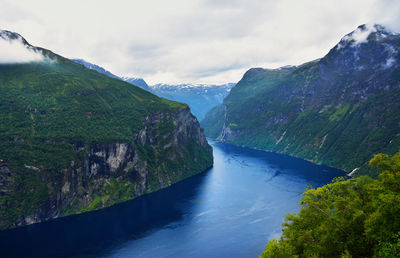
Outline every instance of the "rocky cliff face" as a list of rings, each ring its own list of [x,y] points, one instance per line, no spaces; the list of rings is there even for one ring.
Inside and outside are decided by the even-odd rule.
[[[86,68],[48,50],[30,45],[22,36],[16,33],[0,30],[0,41],[11,43],[3,45],[11,47],[16,44],[21,49],[34,57],[27,60],[11,60],[0,65],[0,230],[39,222],[71,214],[75,214],[102,208],[166,187],[178,181],[205,170],[213,165],[212,148],[207,143],[197,121],[186,104],[170,101],[156,96],[147,91],[123,81]]]
[[[253,68],[246,72],[242,79],[225,99],[222,105],[211,111],[202,122],[208,136],[230,143],[271,151],[285,153],[316,162],[336,167],[356,174],[369,173],[374,176],[373,171],[367,171],[368,163],[374,153],[382,152],[394,154],[400,145],[400,35],[393,33],[378,25],[372,26],[363,25],[341,39],[339,43],[323,58],[306,63],[297,67],[284,67],[277,69]]]
[[[173,112],[159,112],[146,116],[141,130],[133,135],[131,141],[94,144],[73,143],[73,147],[80,158],[72,161],[68,167],[56,170],[48,170],[44,168],[38,168],[25,164],[25,169],[34,174],[37,179],[43,182],[43,193],[38,204],[25,212],[23,217],[14,217],[2,207],[0,217],[0,228],[6,228],[27,225],[67,215],[98,209],[131,199],[141,195],[167,187],[178,181],[205,170],[212,166],[212,150],[200,129],[199,124],[188,108]],[[0,196],[4,199],[10,197],[17,198],[14,180],[13,172],[3,159],[0,164]],[[14,203],[10,201],[4,205],[11,207]]]

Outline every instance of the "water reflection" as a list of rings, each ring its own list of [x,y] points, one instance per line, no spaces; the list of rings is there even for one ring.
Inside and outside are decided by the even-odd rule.
[[[194,198],[203,184],[207,172],[190,178],[171,187],[110,208],[85,214],[67,217],[48,222],[37,224],[0,233],[0,247],[2,257],[67,257],[77,255],[82,256],[91,255],[95,256],[120,243],[125,241],[139,238],[151,233],[152,230],[182,219],[184,215],[180,205],[185,200]]]
[[[280,234],[282,221],[286,213],[297,211],[301,194],[307,185],[318,186],[328,183],[333,177],[345,175],[342,171],[314,164],[284,155],[263,152],[210,141],[214,149],[214,168],[202,174],[183,181],[171,187],[104,210],[76,216],[72,216],[41,224],[0,233],[0,245],[2,256],[29,257],[101,256],[108,257],[252,257],[260,254],[268,240]]]

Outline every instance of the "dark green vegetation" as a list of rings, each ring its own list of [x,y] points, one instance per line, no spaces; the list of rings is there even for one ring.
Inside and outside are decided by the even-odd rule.
[[[327,185],[316,189],[310,189],[305,192],[300,203],[302,207],[299,214],[290,214],[286,216],[286,221],[283,225],[283,233],[279,241],[275,239],[269,242],[261,257],[400,257],[400,153],[391,156],[380,154],[376,155],[370,162],[371,166],[376,168],[380,171],[379,180],[372,179],[366,175],[353,179],[338,179]]]
[[[0,65],[1,100],[0,113],[2,122],[0,126],[1,136],[13,139],[17,137],[24,138],[28,137],[33,139],[50,138],[60,138],[66,141],[97,142],[126,141],[132,139],[132,133],[140,129],[145,116],[153,112],[168,111],[175,109],[185,109],[186,105],[175,102],[163,100],[148,92],[120,81],[83,68],[82,66],[66,60],[59,60],[53,63],[35,63],[19,65]]]
[[[205,114],[212,108],[219,104],[221,104],[223,100],[228,94],[231,89],[235,84],[234,83],[230,83],[219,85],[206,85],[182,84],[176,85],[160,84],[152,85],[150,88],[142,78],[124,77],[119,77],[99,66],[95,64],[93,64],[81,59],[71,59],[75,62],[83,65],[88,68],[104,74],[110,77],[122,80],[148,91],[160,97],[189,104],[191,111],[199,120],[204,118]]]
[[[368,174],[377,177],[377,171],[368,167],[368,162],[376,152],[395,154],[400,145],[400,36],[389,32],[380,26],[375,26],[365,42],[356,42],[352,37],[354,32],[346,36],[324,58],[295,67],[286,67],[272,70],[258,68],[249,70],[232,90],[221,105],[210,111],[202,122],[206,135],[230,143],[270,151],[289,154],[318,163],[329,165],[350,172],[357,168],[355,175]],[[369,28],[360,25],[356,33],[366,33]]]
[[[82,212],[108,206],[168,186],[173,183],[209,168],[212,164],[211,148],[207,143],[197,121],[191,114],[186,104],[166,100],[130,84],[93,71],[44,49],[34,48],[52,61],[18,64],[0,64],[0,229],[33,223],[69,214]],[[7,33],[11,39],[18,36],[13,33]],[[31,46],[25,41],[25,46]]]

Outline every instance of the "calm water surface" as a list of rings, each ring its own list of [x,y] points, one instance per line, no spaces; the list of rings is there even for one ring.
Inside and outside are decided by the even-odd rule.
[[[27,257],[183,257],[259,257],[269,239],[280,236],[282,222],[286,213],[299,211],[298,203],[307,185],[315,187],[328,183],[332,178],[345,175],[342,171],[314,164],[284,155],[263,152],[210,141],[214,149],[214,166],[211,170],[181,182],[171,187],[104,210],[73,216],[14,230],[0,232],[0,256]]]

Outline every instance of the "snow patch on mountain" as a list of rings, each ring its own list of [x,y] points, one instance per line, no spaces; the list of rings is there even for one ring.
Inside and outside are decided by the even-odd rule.
[[[387,52],[387,56],[388,56],[385,63],[383,64],[383,68],[386,69],[390,68],[391,67],[396,63],[396,59],[395,57],[397,56],[398,52],[393,46],[388,44],[384,44],[386,52]]]
[[[173,85],[169,84],[161,83],[157,84],[151,85],[149,86],[154,89],[169,90],[175,90],[173,89],[181,90],[185,89],[192,90],[199,90],[204,91],[211,88],[223,88],[228,90],[228,91],[236,84],[234,83],[229,83],[220,85],[212,84],[191,83],[185,83]]]
[[[136,77],[122,77],[121,79],[131,84],[141,87],[143,89],[148,90],[146,91],[151,91],[151,89],[148,85],[144,79]]]
[[[219,85],[213,84],[188,83],[184,83],[176,85],[173,85],[162,83],[159,84],[151,85],[152,92],[158,96],[176,101],[186,103],[190,106],[192,113],[196,116],[199,121],[203,119],[206,113],[211,109],[217,105],[222,103],[223,99],[227,96],[230,91],[235,84],[236,83],[228,83]]]

